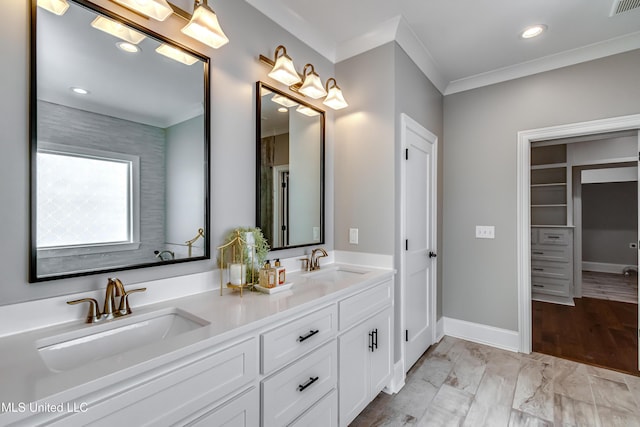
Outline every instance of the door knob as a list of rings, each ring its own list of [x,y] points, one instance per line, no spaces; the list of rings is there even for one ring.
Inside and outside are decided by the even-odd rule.
[[[431,251],[430,250],[428,254],[429,258],[433,258],[437,257],[437,254],[435,252]]]

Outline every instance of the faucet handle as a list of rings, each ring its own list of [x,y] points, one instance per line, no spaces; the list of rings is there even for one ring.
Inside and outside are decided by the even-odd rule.
[[[143,288],[132,289],[125,292],[124,293],[121,298],[118,310],[121,314],[121,315],[130,314],[132,313],[132,311],[129,304],[128,298],[131,293],[142,292],[146,291],[147,287],[143,287]]]
[[[301,266],[302,271],[309,271],[310,267],[309,261],[310,262],[309,258],[305,257],[306,258],[302,258],[298,259],[302,262],[302,268]]]
[[[89,302],[89,308],[86,320],[87,323],[93,323],[97,322],[100,318],[101,313],[100,313],[97,300],[93,298],[84,298],[76,300],[68,301],[67,300],[67,304],[72,305],[79,304],[85,302]]]

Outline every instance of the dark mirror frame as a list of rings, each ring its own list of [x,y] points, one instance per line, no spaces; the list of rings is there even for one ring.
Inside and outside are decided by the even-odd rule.
[[[211,229],[210,224],[210,119],[210,58],[203,55],[183,45],[108,10],[85,0],[67,0],[91,11],[105,16],[132,28],[160,42],[175,46],[187,52],[202,61],[204,70],[203,76],[204,132],[203,150],[204,186],[204,229],[204,256],[167,260],[114,267],[102,268],[80,272],[66,273],[38,278],[37,271],[37,198],[36,180],[37,174],[37,150],[38,146],[37,123],[37,47],[36,43],[37,19],[37,0],[31,0],[30,66],[30,104],[29,108],[30,120],[29,130],[30,148],[30,236],[29,282],[33,283],[126,270],[136,269],[203,260],[211,259],[210,240]]]
[[[280,250],[320,245],[325,243],[325,143],[325,112],[297,97],[291,95],[262,82],[258,81],[256,84],[256,226],[260,226],[261,220],[260,198],[261,190],[261,176],[260,172],[261,164],[261,125],[262,113],[261,103],[262,99],[261,94],[263,88],[275,93],[291,99],[300,104],[319,112],[320,114],[320,127],[321,131],[320,140],[320,192],[320,240],[306,244],[276,247],[271,247],[271,250]]]

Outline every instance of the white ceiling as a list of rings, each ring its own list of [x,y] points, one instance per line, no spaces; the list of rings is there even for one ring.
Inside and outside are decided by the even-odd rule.
[[[245,0],[333,62],[338,62],[393,40],[397,41],[435,85],[445,94],[453,93],[640,48],[640,8],[610,17],[614,0],[333,0]],[[526,26],[539,23],[548,25],[548,31],[538,38],[525,40],[518,36]]]

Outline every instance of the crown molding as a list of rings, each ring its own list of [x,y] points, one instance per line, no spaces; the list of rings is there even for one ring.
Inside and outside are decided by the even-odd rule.
[[[623,36],[611,39],[605,41],[525,62],[449,82],[443,95],[448,95],[477,88],[532,75],[589,61],[633,50],[640,48],[640,31]]]

